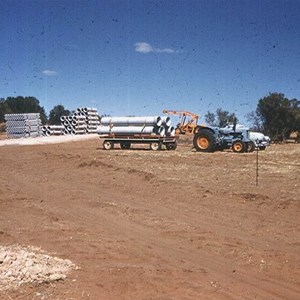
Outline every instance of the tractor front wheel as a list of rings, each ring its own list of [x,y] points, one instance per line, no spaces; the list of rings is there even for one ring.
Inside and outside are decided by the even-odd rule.
[[[247,152],[253,152],[255,149],[255,145],[253,141],[250,141],[248,144],[247,148]]]
[[[235,140],[237,141],[233,142],[232,147],[233,151],[237,153],[241,153],[245,152],[246,148],[246,147],[245,143],[240,140]]]

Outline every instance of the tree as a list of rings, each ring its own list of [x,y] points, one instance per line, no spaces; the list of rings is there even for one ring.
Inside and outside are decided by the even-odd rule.
[[[27,97],[19,96],[17,97],[7,97],[4,101],[4,98],[0,99],[0,122],[4,122],[4,116],[5,114],[20,113],[40,113],[41,120],[44,125],[47,121],[47,117],[44,108],[40,106],[39,101],[39,100],[34,97]]]
[[[256,113],[261,120],[264,132],[268,135],[274,140],[283,140],[286,138],[288,138],[291,132],[300,130],[300,101],[296,99],[289,100],[281,93],[271,93],[265,97],[260,99],[257,106]]]
[[[261,120],[258,116],[256,112],[257,111],[251,111],[245,116],[247,120],[251,125],[250,130],[254,131],[258,131],[259,132],[263,131],[263,126]]]
[[[205,116],[205,122],[210,125],[213,126],[217,126],[216,123],[216,115],[213,113],[209,111],[208,111],[206,115]]]
[[[216,114],[212,113],[209,110],[205,116],[205,122],[212,126],[223,127],[227,124],[230,123],[238,122],[238,120],[235,114],[236,113],[231,113],[227,111],[220,108],[219,107],[216,111]]]
[[[61,123],[60,118],[62,116],[68,116],[70,115],[70,111],[65,109],[63,105],[57,105],[50,111],[49,118],[49,124],[51,125],[55,124],[59,124]]]

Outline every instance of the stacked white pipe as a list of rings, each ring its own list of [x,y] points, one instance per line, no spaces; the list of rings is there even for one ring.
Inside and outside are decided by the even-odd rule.
[[[62,135],[64,132],[65,127],[62,125],[50,125],[46,126],[43,126],[42,129],[43,135],[47,136],[56,135]]]
[[[100,123],[99,118],[99,116],[96,108],[77,108],[76,112],[74,114],[75,116],[82,117],[82,118],[85,117],[86,133],[90,134],[91,133],[96,133],[97,131],[97,125],[98,127]]]
[[[40,115],[39,113],[24,113],[20,114],[5,114],[6,127],[7,137],[10,138],[19,138],[36,137],[41,135],[42,134],[42,130]]]
[[[169,117],[151,116],[145,117],[102,117],[100,121],[101,125],[97,129],[97,133],[101,135],[105,135],[109,134],[116,135],[158,135],[162,137],[167,136],[175,136],[175,129],[171,125],[171,121]]]
[[[60,120],[62,125],[51,125],[43,127],[43,132],[45,136],[54,135],[66,135],[73,134],[71,135],[85,134],[96,133],[97,127],[100,123],[98,113],[96,108],[77,108],[75,112],[69,116],[61,116]]]

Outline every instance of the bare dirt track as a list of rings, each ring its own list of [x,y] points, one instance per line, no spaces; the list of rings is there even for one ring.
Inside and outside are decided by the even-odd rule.
[[[39,247],[58,257],[70,260],[81,268],[71,272],[66,280],[36,285],[21,285],[18,289],[0,292],[0,299],[300,299],[300,170],[300,144],[274,145],[259,154],[259,187],[255,186],[255,153],[237,154],[230,152],[219,152],[208,154],[192,152],[189,144],[180,144],[176,151],[120,150],[103,151],[98,139],[50,145],[0,147],[0,245],[16,244]]]

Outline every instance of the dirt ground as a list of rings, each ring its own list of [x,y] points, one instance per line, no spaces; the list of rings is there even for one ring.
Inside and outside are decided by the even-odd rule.
[[[227,151],[208,154],[193,152],[187,143],[181,143],[176,151],[124,150],[117,149],[108,151],[102,150],[99,138],[86,141],[47,145],[25,146],[0,146],[0,245],[38,246],[51,255],[70,260],[80,268],[71,272],[65,280],[33,285],[25,284],[16,289],[0,292],[0,299],[161,299],[300,299],[300,144],[274,145],[259,153],[259,181],[256,187],[256,153],[238,154]]]

